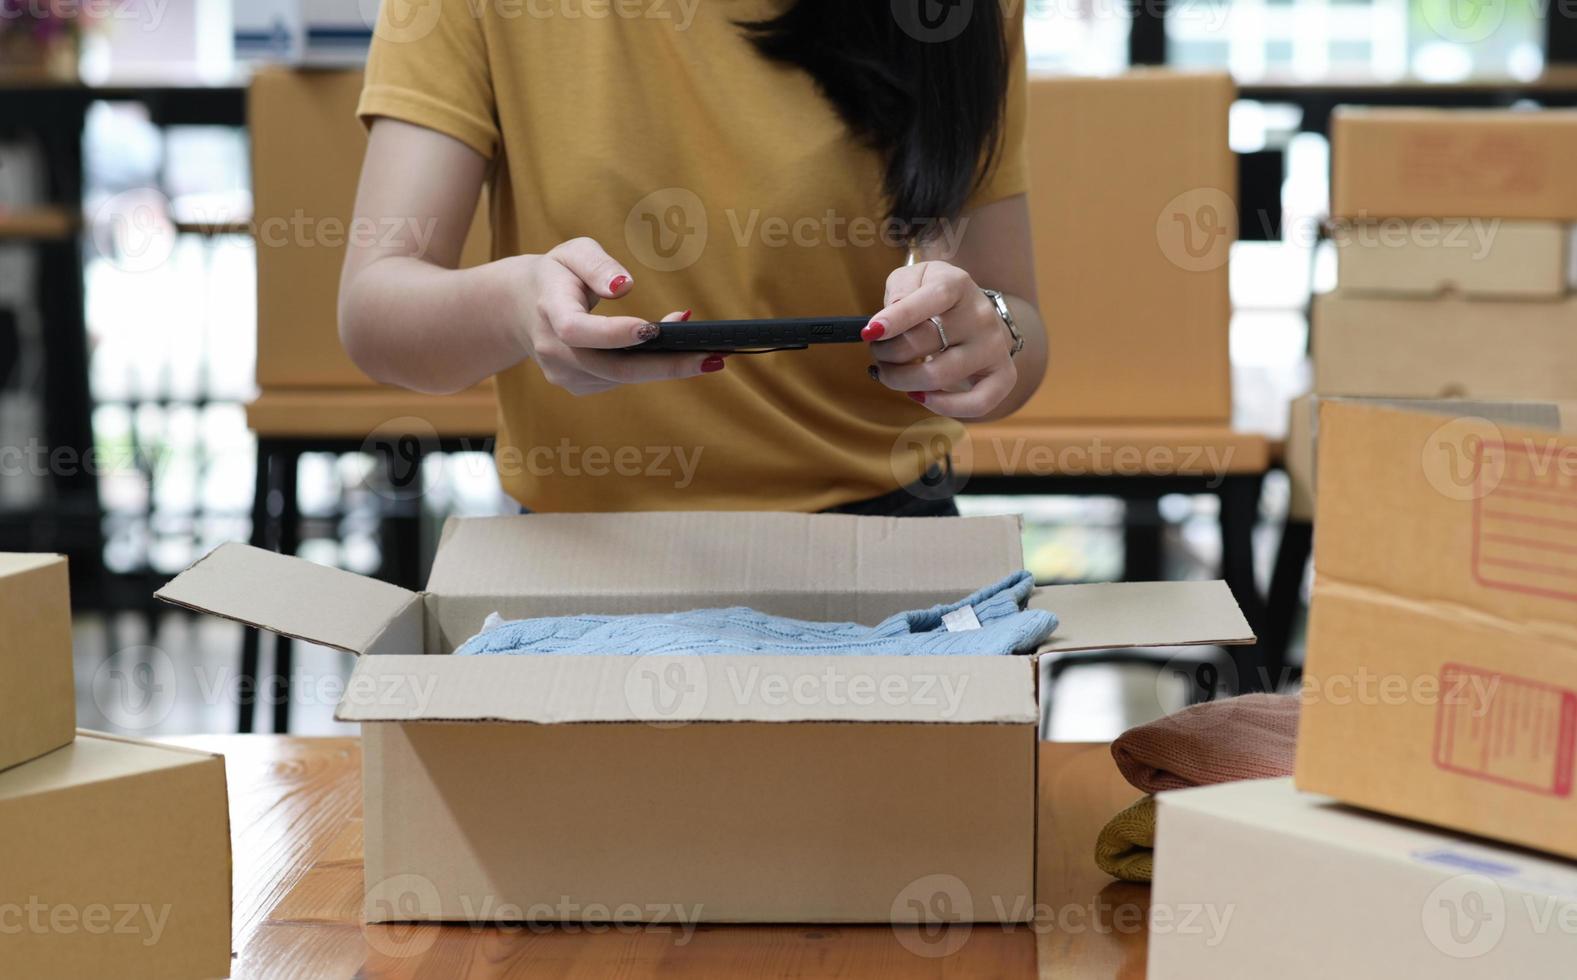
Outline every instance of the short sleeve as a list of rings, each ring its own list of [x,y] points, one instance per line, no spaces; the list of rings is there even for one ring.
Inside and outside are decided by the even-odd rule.
[[[1027,66],[1024,23],[1026,3],[1022,0],[1003,4],[1005,42],[1008,56],[1008,86],[1003,111],[1001,144],[990,171],[984,174],[981,183],[970,196],[966,210],[1028,192],[1028,165],[1026,139],[1026,112]]]
[[[491,160],[497,152],[500,139],[485,32],[486,6],[459,0],[434,0],[419,4],[383,2],[365,74],[365,81],[357,115],[368,127],[376,117],[393,118],[436,131],[457,139]]]

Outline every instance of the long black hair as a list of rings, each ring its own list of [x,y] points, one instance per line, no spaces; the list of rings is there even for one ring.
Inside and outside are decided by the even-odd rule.
[[[924,237],[935,222],[956,218],[970,195],[993,166],[1000,150],[1009,64],[1001,0],[796,0],[788,10],[771,19],[742,25],[764,56],[807,70],[855,134],[867,142],[885,158],[884,188],[889,216],[906,238]]]

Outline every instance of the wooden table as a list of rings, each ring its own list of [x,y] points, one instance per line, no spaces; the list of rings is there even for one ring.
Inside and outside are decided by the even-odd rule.
[[[1143,977],[1149,887],[1112,882],[1090,860],[1094,837],[1105,820],[1139,795],[1118,776],[1105,744],[1042,743],[1038,894],[1042,914],[1036,925],[958,927],[939,937],[882,926],[702,926],[691,936],[666,928],[589,931],[582,927],[365,926],[361,924],[362,866],[360,750],[358,740],[216,735],[169,740],[227,756],[234,858],[234,979],[249,980],[448,978],[601,978],[778,976],[876,978]]]

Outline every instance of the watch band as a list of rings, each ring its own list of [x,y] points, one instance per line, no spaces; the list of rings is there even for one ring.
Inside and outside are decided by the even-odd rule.
[[[990,289],[982,289],[983,294],[990,300],[1012,339],[1012,345],[1010,351],[1010,356],[1015,357],[1022,351],[1025,345],[1025,340],[1017,325],[1003,293],[999,291]]]

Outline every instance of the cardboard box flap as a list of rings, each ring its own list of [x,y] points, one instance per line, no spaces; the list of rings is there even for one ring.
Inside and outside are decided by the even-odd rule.
[[[373,656],[358,661],[335,718],[352,722],[651,723],[661,725],[724,722],[850,722],[978,724],[1037,724],[1034,663],[1024,657],[740,656]]]
[[[778,513],[677,513],[555,514],[450,521],[446,528],[428,584],[431,648],[441,653],[452,649],[477,632],[488,613],[499,612],[506,618],[592,613],[617,614],[745,605],[767,613],[806,619],[874,623],[894,613],[958,599],[1023,567],[1020,520],[1016,517],[912,519]]]
[[[871,593],[928,591],[947,596],[961,595],[1023,567],[1020,520],[1016,517],[926,519],[917,521],[893,518],[779,513],[547,514],[516,518],[453,519],[446,528],[426,591],[443,596],[491,595],[496,593],[545,594],[677,593],[687,595],[751,595],[781,592]]]
[[[1510,633],[1532,633],[1569,646],[1577,645],[1577,438],[1546,430],[1503,424],[1479,416],[1450,416],[1354,402],[1321,401],[1317,471],[1319,490],[1315,545],[1316,598],[1335,589],[1358,593],[1369,601],[1429,610],[1434,615],[1477,622]]]
[[[1225,581],[1176,581],[1166,582],[1112,583],[1055,586],[1038,589],[1031,598],[1030,607],[1050,610],[1058,615],[1060,624],[1048,643],[1038,651],[1038,655],[1105,649],[1197,645],[1249,645],[1257,640]]]
[[[374,579],[246,545],[231,543],[222,545],[182,573],[155,594],[160,600],[356,654],[367,652],[393,622],[404,621],[422,608],[415,593]]]

